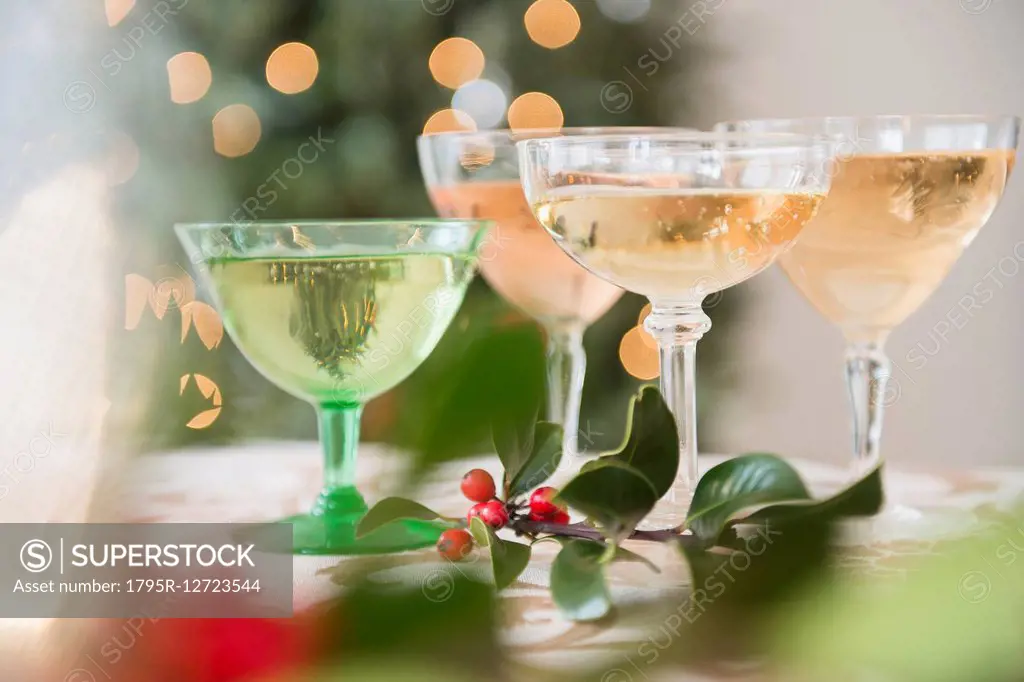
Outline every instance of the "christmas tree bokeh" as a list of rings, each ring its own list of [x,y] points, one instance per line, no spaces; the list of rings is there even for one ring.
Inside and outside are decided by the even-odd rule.
[[[149,451],[243,439],[308,438],[316,429],[307,407],[269,384],[250,367],[219,328],[205,291],[193,282],[194,266],[177,245],[170,227],[178,221],[245,221],[275,219],[433,216],[416,157],[415,136],[456,127],[484,128],[549,125],[684,125],[688,114],[685,92],[695,49],[683,40],[654,62],[652,46],[664,46],[663,28],[675,19],[672,9],[633,0],[570,3],[563,0],[360,0],[341,2],[177,2],[161,14],[159,5],[110,1],[85,52],[103,81],[83,91],[93,97],[77,119],[111,120],[110,164],[125,176],[116,193],[123,271],[111,275],[125,293],[126,320],[117,320],[117,358],[148,370],[111,376],[115,406],[113,433],[134,433],[130,450]],[[452,328],[430,359],[406,383],[367,407],[363,438],[417,446],[424,420],[435,416],[423,407],[450,377],[468,339],[480,337],[484,349],[498,327],[540,344],[541,332],[478,279]],[[618,407],[642,382],[657,379],[655,343],[636,329],[643,300],[629,294],[589,330],[585,338],[589,364],[581,422],[581,445],[604,450],[622,438]],[[501,382],[505,364],[544,375],[540,357],[511,360],[495,352],[483,356],[476,375],[495,374],[481,385],[506,390],[510,402],[532,399],[529,388]],[[702,348],[702,369],[716,367],[714,343]],[[716,325],[727,325],[728,305],[716,311]],[[79,107],[83,93],[75,91],[69,101]],[[714,372],[705,372],[705,387],[714,385]],[[466,438],[463,451],[473,450],[473,437]]]

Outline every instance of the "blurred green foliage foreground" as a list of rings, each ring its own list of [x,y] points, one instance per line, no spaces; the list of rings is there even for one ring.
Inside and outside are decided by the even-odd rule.
[[[877,513],[883,501],[879,468],[831,498],[813,501],[798,474],[781,459],[764,453],[741,456],[713,468],[701,479],[684,530],[636,531],[674,475],[678,456],[673,420],[656,390],[646,388],[631,405],[631,429],[620,450],[584,465],[557,497],[588,517],[588,523],[557,526],[511,521],[517,540],[501,539],[476,517],[471,527],[480,552],[485,547],[490,560],[473,566],[446,562],[428,573],[401,573],[402,557],[357,558],[333,569],[333,579],[345,588],[341,597],[286,620],[160,621],[128,654],[115,679],[207,681],[264,680],[594,680],[643,679],[671,679],[683,667],[708,674],[739,665],[756,680],[1020,680],[1024,585],[1024,531],[1018,514],[1008,515],[967,537],[938,543],[933,553],[906,561],[901,572],[882,577],[841,568],[844,552],[835,542],[848,518]],[[500,632],[507,614],[494,588],[506,588],[526,566],[532,542],[556,540],[562,545],[551,571],[552,600],[569,619],[593,621],[595,627],[629,624],[636,641],[556,672],[527,669],[503,644]],[[604,576],[605,565],[617,560],[639,561],[642,541],[670,542],[689,566],[690,586],[613,605]],[[513,501],[544,480],[558,464],[558,433],[540,441],[525,433],[548,433],[550,426],[532,421],[499,425],[498,454],[505,469],[500,496]],[[375,526],[423,511],[408,500],[405,507],[390,500],[390,519],[371,509]]]

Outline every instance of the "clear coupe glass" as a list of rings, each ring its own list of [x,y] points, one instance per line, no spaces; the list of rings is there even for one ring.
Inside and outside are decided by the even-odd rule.
[[[644,326],[660,345],[660,388],[676,419],[682,460],[674,487],[651,516],[652,524],[680,526],[698,480],[695,399],[695,345],[712,324],[701,308],[704,297],[757,275],[788,249],[828,192],[832,143],[822,138],[798,135],[766,135],[695,133],[640,133],[628,132],[535,139],[518,142],[523,187],[532,211],[562,249],[594,274],[627,290],[646,296],[652,305]]]
[[[486,218],[497,222],[481,249],[480,268],[485,279],[503,297],[544,327],[548,341],[547,378],[548,407],[546,419],[563,425],[564,432],[563,451],[568,455],[579,455],[579,417],[586,362],[582,340],[585,329],[607,311],[620,297],[623,289],[583,269],[554,244],[534,217],[523,193],[515,144],[520,140],[543,136],[596,134],[612,130],[638,132],[683,132],[687,129],[661,128],[563,128],[544,130],[501,130],[454,132],[421,136],[418,140],[420,164],[431,199],[440,216],[456,218]]]
[[[838,144],[832,191],[799,241],[779,262],[791,281],[816,309],[840,328],[846,340],[846,376],[851,401],[855,466],[861,472],[879,463],[883,409],[891,397],[886,389],[892,366],[883,349],[889,333],[913,312],[933,293],[998,205],[1015,161],[1020,119],[1007,116],[891,115],[887,116],[752,120],[718,124],[716,130],[755,133],[793,133],[827,135]]]
[[[311,512],[282,520],[293,525],[294,551],[301,554],[374,554],[422,547],[434,543],[442,529],[433,523],[410,521],[388,526],[356,539],[355,526],[368,508],[354,483],[361,410],[367,401],[387,391],[411,374],[434,348],[458,310],[475,269],[476,252],[488,223],[459,220],[405,220],[401,221],[261,222],[246,224],[185,224],[176,226],[177,235],[200,269],[231,338],[252,365],[273,384],[316,407],[324,459],[324,486]]]

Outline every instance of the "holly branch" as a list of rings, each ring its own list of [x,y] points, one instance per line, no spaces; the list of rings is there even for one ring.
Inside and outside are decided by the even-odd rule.
[[[882,505],[880,466],[834,496],[815,501],[797,471],[780,456],[762,453],[743,454],[709,469],[697,484],[683,524],[674,528],[639,531],[637,527],[671,489],[680,463],[675,421],[657,389],[645,386],[630,402],[625,439],[620,447],[586,462],[561,490],[543,484],[562,466],[562,428],[546,421],[494,424],[493,442],[504,471],[499,486],[487,471],[473,468],[460,482],[461,494],[474,503],[464,519],[447,518],[416,502],[396,497],[386,498],[373,507],[360,522],[358,535],[366,535],[385,525],[407,519],[433,520],[447,526],[436,546],[442,557],[452,561],[463,561],[476,547],[489,549],[493,578],[498,590],[511,585],[528,564],[534,543],[551,539],[562,545],[552,565],[551,589],[554,602],[570,618],[585,621],[605,616],[612,608],[605,579],[606,566],[616,561],[641,561],[658,571],[656,566],[622,545],[636,541],[674,544],[689,567],[693,585],[701,584],[737,552],[746,551],[750,537],[777,538],[757,561],[762,568],[742,577],[758,590],[771,590],[816,556],[810,552],[839,518],[874,515]],[[569,509],[583,518],[571,523]]]

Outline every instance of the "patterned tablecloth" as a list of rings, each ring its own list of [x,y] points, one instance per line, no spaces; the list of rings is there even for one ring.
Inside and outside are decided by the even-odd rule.
[[[319,488],[321,468],[317,444],[308,442],[275,442],[233,447],[161,454],[143,458],[127,473],[120,512],[131,521],[224,522],[274,519],[306,509]],[[553,669],[623,661],[645,636],[645,624],[618,618],[611,627],[571,623],[560,617],[547,592],[550,563],[558,546],[543,542],[535,548],[533,561],[514,586],[502,593],[506,617],[503,638],[515,657],[527,666]],[[932,473],[887,472],[888,504],[949,513],[956,518],[966,519],[1000,511],[1024,498],[1024,470],[978,468],[967,471]],[[874,523],[869,532],[853,535],[844,562],[862,571],[895,572],[901,556],[930,553],[935,540],[933,526],[900,516],[896,510],[890,523]],[[637,564],[615,564],[609,578],[614,601],[620,605],[654,599],[661,593],[682,589],[688,579],[684,564],[676,558],[656,555],[669,549],[650,543],[633,543],[665,571],[657,575]],[[336,594],[346,559],[335,557],[295,557],[295,604],[298,609]],[[462,515],[468,504],[457,491],[461,475],[472,466],[496,471],[497,458],[489,457],[474,461],[462,461],[437,471],[415,498],[442,513]],[[384,483],[400,477],[386,475],[401,470],[401,453],[375,444],[363,444],[360,455],[358,483],[370,503],[389,493]],[[400,565],[380,579],[418,580],[427,598],[443,598],[448,568],[431,549],[401,554]],[[843,468],[807,461],[794,462],[817,497],[840,488],[850,474]],[[709,467],[723,458],[702,456],[702,467]]]

